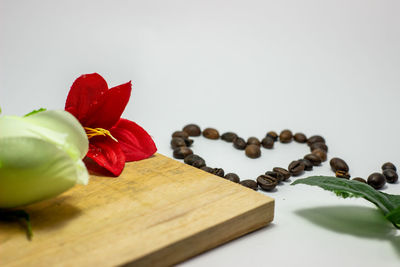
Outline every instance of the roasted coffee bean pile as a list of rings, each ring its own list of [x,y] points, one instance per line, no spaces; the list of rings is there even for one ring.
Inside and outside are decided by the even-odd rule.
[[[172,135],[171,146],[173,150],[173,157],[177,159],[183,159],[185,163],[200,169],[255,190],[262,189],[268,191],[275,189],[278,184],[292,176],[299,176],[305,171],[311,171],[314,166],[319,166],[323,162],[327,160],[328,147],[323,136],[315,135],[308,138],[302,133],[297,133],[293,135],[291,131],[286,129],[281,131],[279,135],[274,131],[268,132],[265,137],[261,140],[255,137],[250,137],[246,140],[232,132],[227,132],[220,135],[217,129],[211,128],[207,128],[202,131],[198,125],[194,124],[188,124],[180,131],[175,131]],[[310,148],[311,153],[305,155],[302,159],[294,160],[289,164],[287,169],[276,167],[257,177],[257,180],[247,179],[242,181],[236,173],[227,173],[221,168],[214,168],[207,166],[205,160],[198,155],[194,154],[190,146],[194,143],[190,137],[200,136],[201,134],[206,138],[215,140],[220,139],[226,142],[232,143],[234,148],[240,150],[244,150],[246,156],[250,158],[257,158],[261,156],[261,147],[268,149],[273,149],[275,142],[288,143],[294,141],[300,143],[306,143]]]
[[[398,180],[398,175],[396,171],[396,168],[394,164],[389,162],[385,162],[381,168],[383,173],[375,172],[369,175],[367,180],[360,177],[353,178],[352,180],[356,180],[361,182],[366,183],[376,189],[380,189],[387,183],[385,182],[392,183],[396,183]],[[351,177],[349,173],[349,168],[346,162],[342,159],[334,157],[330,160],[330,164],[331,168],[335,173],[336,177],[348,179]]]

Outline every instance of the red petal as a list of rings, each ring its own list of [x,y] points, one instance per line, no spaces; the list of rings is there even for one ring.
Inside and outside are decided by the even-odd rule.
[[[120,119],[116,125],[110,131],[113,136],[117,139],[126,157],[126,161],[135,161],[147,158],[154,154],[157,150],[156,146],[154,142],[148,133],[141,127],[137,124],[131,121],[124,119]]]
[[[124,168],[126,158],[118,142],[114,141],[108,136],[98,136],[90,139],[89,150],[86,156],[90,158],[101,167],[109,171],[112,175],[119,176]],[[88,169],[93,171],[98,172],[97,166],[92,166],[91,164],[87,164]]]
[[[86,126],[86,121],[88,117],[88,113],[97,106],[102,95],[107,92],[108,88],[106,81],[97,73],[87,74],[81,76],[75,80],[69,92],[66,102],[65,109],[75,116],[82,124]]]
[[[85,126],[89,127],[109,129],[117,123],[121,116],[129,100],[131,93],[131,82],[129,82],[124,84],[114,87],[108,90],[101,98],[98,104],[95,109],[90,110]]]

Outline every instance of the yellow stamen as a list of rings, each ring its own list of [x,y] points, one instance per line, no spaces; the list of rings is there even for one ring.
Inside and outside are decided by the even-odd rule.
[[[111,137],[114,141],[118,142],[118,140],[111,135],[110,131],[107,130],[102,128],[94,128],[84,127],[85,130],[88,138],[89,139],[95,136],[107,136]]]

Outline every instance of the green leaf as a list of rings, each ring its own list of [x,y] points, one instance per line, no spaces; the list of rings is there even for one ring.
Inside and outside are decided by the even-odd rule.
[[[400,195],[393,195],[384,193],[376,190],[367,184],[358,181],[342,179],[336,177],[318,176],[312,176],[310,177],[296,180],[292,185],[303,184],[314,186],[318,186],[326,190],[334,192],[338,196],[345,198],[350,197],[361,197],[373,203],[382,211],[385,216],[396,228],[400,228]]]
[[[42,112],[48,110],[44,108],[40,108],[36,110],[34,110],[30,112],[23,116],[26,117],[36,114],[40,112]]]
[[[33,236],[32,228],[29,214],[23,210],[0,210],[0,220],[7,221],[22,220],[24,223],[26,227],[26,231],[28,240],[31,240]]]
[[[398,207],[390,212],[385,216],[387,220],[391,221],[396,227],[400,229],[400,207]]]

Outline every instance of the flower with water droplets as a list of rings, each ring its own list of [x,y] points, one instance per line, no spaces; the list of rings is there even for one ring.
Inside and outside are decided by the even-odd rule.
[[[123,169],[126,162],[139,160],[147,158],[154,154],[157,149],[151,137],[144,129],[134,122],[121,118],[121,116],[130,98],[132,87],[130,82],[114,87],[109,89],[105,80],[97,73],[83,75],[76,79],[71,88],[66,101],[65,110],[69,112],[75,116],[83,126],[89,140],[89,150],[85,159],[86,166],[92,171],[115,176],[119,176]]]

